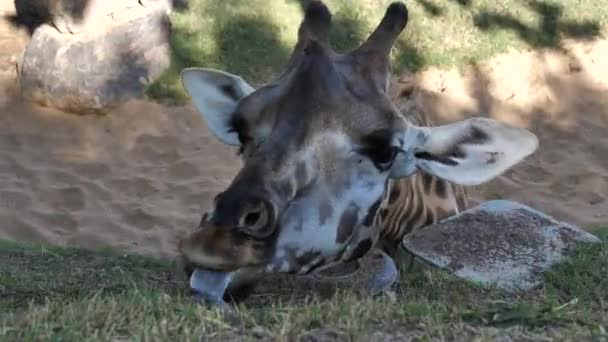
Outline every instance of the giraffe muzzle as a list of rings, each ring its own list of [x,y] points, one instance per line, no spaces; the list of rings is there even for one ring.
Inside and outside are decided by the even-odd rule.
[[[178,248],[184,262],[192,267],[225,272],[232,272],[244,267],[261,265],[265,263],[269,254],[269,245],[265,240],[257,239],[237,228],[215,226],[207,222],[203,222],[200,227],[179,241]]]

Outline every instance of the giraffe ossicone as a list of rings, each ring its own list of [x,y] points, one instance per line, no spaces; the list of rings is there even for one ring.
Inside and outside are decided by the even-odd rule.
[[[404,4],[397,2],[391,4],[377,27],[359,47],[346,53],[337,53],[331,47],[329,36],[332,14],[321,1],[310,1],[298,32],[298,40],[283,72],[274,81],[256,89],[239,76],[224,71],[200,68],[186,68],[182,73],[183,84],[210,130],[219,141],[239,148],[243,166],[227,188],[216,196],[209,211],[203,214],[200,227],[180,240],[179,249],[189,274],[195,269],[232,274],[224,297],[241,297],[266,273],[310,274],[321,269],[356,261],[375,249],[380,249],[388,256],[387,273],[389,280],[395,251],[400,241],[408,232],[456,212],[463,201],[457,193],[460,185],[474,185],[486,182],[501,174],[535,151],[539,142],[532,132],[490,119],[476,118],[436,127],[426,127],[407,120],[398,110],[388,96],[390,73],[389,52],[408,20],[408,11]]]

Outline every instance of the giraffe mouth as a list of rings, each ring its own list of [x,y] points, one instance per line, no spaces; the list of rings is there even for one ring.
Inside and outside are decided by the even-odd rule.
[[[196,268],[190,278],[190,287],[196,294],[197,299],[215,305],[221,305],[223,302],[223,297],[232,276],[232,272],[227,272],[203,269],[204,268]]]

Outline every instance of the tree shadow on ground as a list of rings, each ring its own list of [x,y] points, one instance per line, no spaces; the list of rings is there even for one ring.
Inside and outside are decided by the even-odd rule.
[[[241,6],[224,2],[210,4],[190,9],[194,12],[213,19],[203,31],[211,33],[211,42],[206,38],[201,38],[199,30],[183,25],[174,25],[170,41],[171,49],[171,65],[168,70],[155,81],[146,91],[147,95],[156,99],[167,99],[170,104],[187,102],[188,97],[184,92],[179,75],[184,68],[191,67],[199,67],[223,70],[241,76],[254,85],[258,85],[269,80],[267,75],[273,75],[279,65],[285,64],[291,51],[280,39],[280,29],[268,16],[250,15],[246,12],[229,10]],[[229,11],[235,13],[228,16],[223,13]]]
[[[526,23],[512,14],[486,8],[475,12],[473,16],[473,23],[476,28],[489,33],[498,30],[510,30],[516,32],[519,38],[531,47],[536,48],[559,47],[562,37],[582,39],[589,39],[601,35],[600,22],[587,20],[579,21],[562,19],[564,12],[563,5],[541,0],[521,0],[520,3],[524,5],[537,15],[541,23],[536,27]],[[445,14],[446,7],[438,5],[431,0],[416,0],[417,4],[423,9],[426,14],[432,17],[439,17]],[[473,0],[450,0],[462,7],[473,11]]]
[[[242,76],[254,85],[260,85],[271,80],[285,66],[294,47],[286,44],[281,38],[281,29],[269,15],[251,14],[241,9],[243,5],[231,3],[214,3],[191,9],[213,19],[206,30],[211,33],[212,42],[196,43],[201,41],[198,30],[175,24],[171,40],[172,62],[171,69],[149,88],[148,95],[155,98],[177,98],[179,102],[186,99],[183,95],[181,84],[167,84],[166,80],[172,80],[186,67],[202,67],[219,69]],[[344,53],[357,47],[370,33],[364,26],[363,21],[358,18],[359,13],[351,7],[343,6],[333,13],[329,39],[334,49],[338,52]],[[302,17],[308,1],[296,0],[300,5]],[[232,15],[226,16],[227,11]],[[299,21],[293,25],[300,25]]]
[[[562,20],[563,8],[561,5],[544,1],[530,0],[523,0],[525,4],[540,17],[540,23],[538,27],[533,27],[524,23],[515,17],[487,10],[481,11],[473,17],[474,25],[480,29],[489,32],[499,29],[511,30],[517,33],[519,37],[531,47],[538,48],[559,47],[562,37],[585,39],[596,37],[600,35],[600,23],[591,21],[583,21],[579,22]]]
[[[279,35],[279,29],[269,17],[251,16],[240,12],[230,16],[218,15],[232,5],[226,3],[218,4],[213,4],[199,9],[208,13],[219,13],[210,15],[215,18],[209,30],[215,43],[204,46],[191,43],[198,38],[195,32],[189,32],[186,28],[180,27],[174,28],[171,46],[174,58],[174,69],[180,69],[191,66],[216,68],[240,75],[254,82],[262,79],[279,65],[286,62],[291,50],[281,42]]]
[[[416,1],[424,10],[427,14],[433,17],[437,17],[442,15],[444,11],[444,9],[430,1],[426,0],[416,0]]]
[[[210,30],[216,43],[215,48],[205,51],[199,50],[190,43],[196,38],[195,32],[188,32],[181,28],[176,28],[173,36],[180,39],[172,39],[172,48],[176,60],[174,68],[182,68],[186,66],[201,66],[202,60],[207,67],[219,68],[245,77],[254,82],[265,82],[286,63],[294,46],[286,46],[279,38],[279,27],[267,16],[250,16],[238,13],[229,17],[214,15],[215,19]],[[346,53],[355,49],[365,40],[375,27],[370,30],[364,24],[364,20],[353,6],[342,6],[333,11],[329,38],[332,46],[338,53]],[[400,39],[396,43],[398,52],[394,59],[395,69],[400,71],[405,68],[409,70],[419,70],[425,63],[425,59],[415,46],[404,39]],[[229,4],[215,5],[202,8],[206,13],[223,12],[234,5]],[[302,14],[310,0],[292,0],[299,3]],[[382,18],[378,18],[377,26]],[[250,44],[253,40],[257,44]]]
[[[190,0],[171,0],[172,6],[172,7],[174,10],[179,12],[188,10],[190,8],[189,1]]]
[[[332,11],[332,21],[329,40],[333,47],[338,52],[345,52],[356,48],[371,32],[367,32],[366,28],[363,26],[361,18],[358,17],[358,13],[355,6],[340,6],[336,11]],[[311,0],[290,0],[299,4],[303,16],[306,9]]]

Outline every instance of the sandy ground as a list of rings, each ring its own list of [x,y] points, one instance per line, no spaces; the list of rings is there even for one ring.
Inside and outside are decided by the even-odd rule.
[[[168,107],[145,101],[132,101],[105,117],[88,116],[82,117],[21,103],[15,99],[14,73],[13,64],[27,36],[0,23],[0,61],[0,238],[89,247],[109,247],[155,256],[174,256],[176,238],[198,224],[202,210],[208,206],[213,195],[228,185],[240,165],[234,150],[222,145],[213,138],[192,106]],[[563,51],[519,53],[515,52],[499,56],[482,66],[473,67],[462,75],[457,71],[430,70],[424,73],[395,78],[395,99],[404,111],[427,114],[437,124],[475,115],[489,116],[531,129],[540,137],[540,149],[535,155],[500,178],[486,185],[469,189],[475,200],[505,198],[523,202],[564,220],[589,227],[608,223],[608,40],[585,43],[565,43]]]

